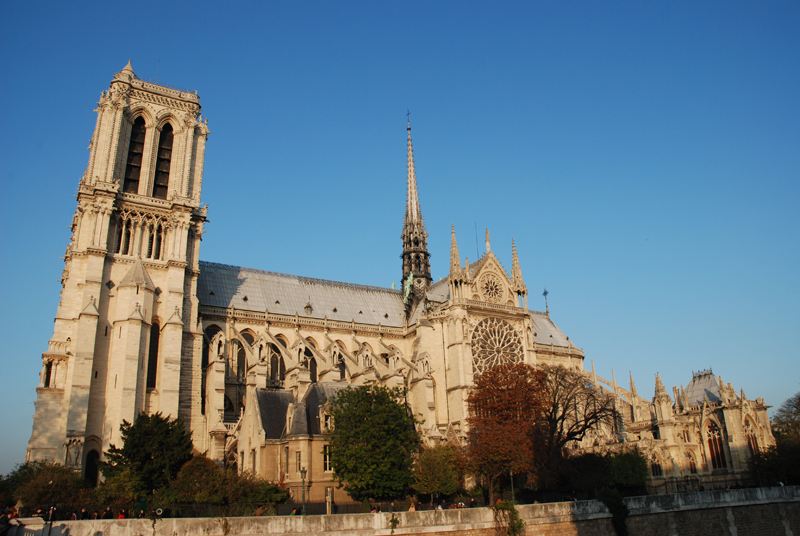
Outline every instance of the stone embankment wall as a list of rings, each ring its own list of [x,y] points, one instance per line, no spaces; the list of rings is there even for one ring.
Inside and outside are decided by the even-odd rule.
[[[234,536],[285,534],[299,536],[329,534],[335,536],[375,536],[392,534],[391,523],[393,515],[398,521],[393,534],[412,536],[493,536],[495,527],[491,508],[456,510],[296,517],[298,516],[145,520],[67,521],[42,524],[41,520],[25,519],[25,527],[13,528],[8,536]],[[727,490],[626,498],[631,514],[627,522],[631,536],[705,536],[709,535],[754,536],[800,536],[800,487],[780,487],[734,490]],[[548,536],[615,536],[610,515],[604,505],[596,500],[518,506],[519,513],[526,522],[526,534]]]

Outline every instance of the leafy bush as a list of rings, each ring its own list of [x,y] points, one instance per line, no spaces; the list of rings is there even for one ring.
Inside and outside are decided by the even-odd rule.
[[[513,501],[498,501],[494,506],[493,510],[496,532],[500,535],[505,534],[509,536],[517,536],[523,534],[525,523],[520,517]]]

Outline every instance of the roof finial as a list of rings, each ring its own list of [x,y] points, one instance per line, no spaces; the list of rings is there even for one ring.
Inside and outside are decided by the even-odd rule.
[[[487,254],[491,252],[490,243],[490,237],[489,233],[488,228],[486,228],[485,235],[485,240],[486,252]]]
[[[546,288],[545,288],[542,294],[543,295],[545,299],[546,308],[546,312],[549,316],[549,311],[547,299],[547,296],[549,293]]]

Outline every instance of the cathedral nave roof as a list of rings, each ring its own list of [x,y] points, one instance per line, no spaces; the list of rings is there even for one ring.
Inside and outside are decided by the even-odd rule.
[[[198,299],[202,305],[226,308],[233,307],[237,309],[289,315],[297,314],[306,317],[359,323],[397,327],[403,327],[404,309],[401,290],[337,282],[201,261],[198,282]]]

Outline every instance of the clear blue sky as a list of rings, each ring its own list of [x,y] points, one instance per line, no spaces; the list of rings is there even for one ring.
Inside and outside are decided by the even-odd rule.
[[[455,225],[462,256],[477,259],[475,230],[491,229],[493,250],[509,270],[514,237],[533,308],[543,309],[542,289],[548,288],[551,317],[609,379],[612,367],[623,384],[632,370],[640,395],[651,396],[657,371],[668,387],[690,382],[692,371],[710,367],[737,388],[776,406],[800,389],[800,3],[776,2],[535,2],[503,3],[434,2],[136,3],[6,2],[0,22],[0,132],[2,328],[0,406],[0,474],[22,461],[30,432],[38,374],[53,324],[78,181],[86,165],[98,97],[129,58],[140,78],[198,91],[211,131],[207,148],[203,197],[210,219],[201,249],[201,259],[321,278],[386,286],[399,279],[405,188],[405,107],[410,106],[421,206],[427,222],[434,279],[447,276],[451,222]]]

